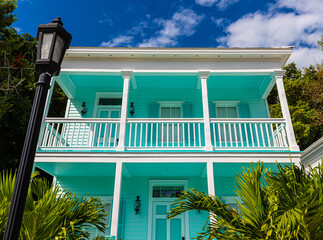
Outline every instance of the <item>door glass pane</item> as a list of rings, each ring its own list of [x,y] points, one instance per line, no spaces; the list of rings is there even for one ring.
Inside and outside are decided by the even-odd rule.
[[[156,214],[159,215],[166,215],[167,211],[167,205],[156,205]]]
[[[181,219],[173,219],[171,220],[170,221],[170,240],[180,240],[182,239],[181,224]]]
[[[166,231],[167,233],[166,219],[156,219],[156,234],[155,239],[158,240],[166,240],[167,238],[167,236]]]
[[[98,117],[103,118],[108,118],[108,111],[101,111],[100,114],[100,116]]]
[[[112,110],[111,113],[111,118],[119,118],[120,112],[119,110]]]
[[[236,107],[227,107],[227,114],[228,118],[237,118],[237,114]]]

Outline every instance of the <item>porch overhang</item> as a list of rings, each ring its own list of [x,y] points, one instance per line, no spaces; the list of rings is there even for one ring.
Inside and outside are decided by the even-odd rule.
[[[37,152],[35,159],[35,166],[53,175],[68,174],[65,170],[61,172],[61,168],[67,169],[73,173],[74,169],[78,169],[75,174],[84,174],[85,176],[93,174],[114,174],[115,170],[115,163],[120,162],[125,164],[129,164],[129,174],[125,171],[123,172],[124,176],[135,173],[140,175],[136,170],[132,170],[132,164],[137,164],[142,163],[149,164],[171,164],[176,163],[173,167],[177,164],[193,163],[197,163],[198,170],[199,174],[202,174],[202,169],[200,164],[204,164],[211,162],[214,164],[234,164],[250,166],[250,163],[260,161],[267,163],[275,164],[277,162],[284,164],[291,164],[289,163],[299,164],[300,160],[301,152],[290,152],[290,156],[284,152],[274,152],[270,151],[266,152],[262,151],[248,152],[239,151],[231,152],[226,151],[213,153],[205,152],[181,152],[171,153],[161,152],[147,153],[133,152],[129,153],[123,152],[67,152]],[[171,172],[170,168],[163,165],[165,174],[167,174],[166,168]],[[155,173],[162,169],[159,168],[155,165]],[[180,170],[177,165],[176,169]]]

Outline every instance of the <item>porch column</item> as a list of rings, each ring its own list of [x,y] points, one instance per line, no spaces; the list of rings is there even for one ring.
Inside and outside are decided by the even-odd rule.
[[[55,80],[52,76],[50,85],[51,87],[47,96],[46,100],[44,113],[42,119],[42,126],[40,131],[40,135],[38,141],[38,146],[40,146],[42,142],[44,133],[45,126],[44,123],[45,118],[48,116],[48,113],[52,96],[54,90],[55,84]]]
[[[116,150],[119,151],[124,151],[125,149],[125,140],[126,126],[127,114],[128,106],[129,86],[130,77],[132,73],[132,71],[123,71],[121,72],[124,80],[123,88],[122,105],[120,121],[120,128],[118,145]]]
[[[209,110],[208,95],[207,84],[207,80],[209,76],[209,72],[207,71],[199,71],[198,74],[198,79],[199,77],[201,81],[202,99],[203,111],[205,139],[205,150],[208,151],[213,151],[213,147],[211,143],[211,138],[210,123]]]
[[[214,162],[207,162],[207,178],[208,194],[209,194],[214,196],[215,194],[214,178],[213,163]]]
[[[300,150],[298,145],[297,144],[293,128],[289,110],[285,91],[283,81],[283,74],[286,72],[282,70],[280,71],[275,71],[276,84],[281,107],[282,111],[283,118],[285,119],[286,123],[286,129],[289,146],[291,151],[298,151]]]
[[[115,180],[114,189],[112,212],[111,222],[111,226],[110,235],[115,236],[115,239],[119,239],[117,238],[118,226],[119,212],[120,198],[122,179],[122,162],[118,161],[116,164]]]

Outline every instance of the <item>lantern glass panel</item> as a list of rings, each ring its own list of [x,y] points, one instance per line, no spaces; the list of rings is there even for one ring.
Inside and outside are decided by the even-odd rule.
[[[61,59],[61,54],[62,54],[65,42],[63,38],[59,35],[57,35],[56,40],[56,41],[53,53],[53,61],[57,63],[59,63],[60,57]]]
[[[41,59],[49,59],[49,55],[51,46],[53,39],[53,33],[43,33],[42,37],[41,54]]]

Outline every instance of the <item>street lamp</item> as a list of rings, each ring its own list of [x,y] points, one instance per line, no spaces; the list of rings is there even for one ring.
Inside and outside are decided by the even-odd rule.
[[[26,198],[29,186],[38,140],[44,113],[45,105],[49,90],[52,76],[57,76],[60,71],[60,66],[66,50],[69,46],[72,38],[70,34],[64,29],[60,18],[58,17],[51,23],[39,26],[37,36],[38,41],[37,52],[36,68],[40,73],[39,79],[36,85],[36,90],[33,104],[23,148],[18,168],[14,190],[6,226],[3,240],[18,240]]]

